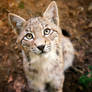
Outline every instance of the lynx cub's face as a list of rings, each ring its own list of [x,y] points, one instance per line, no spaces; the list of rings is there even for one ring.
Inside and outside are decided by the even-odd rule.
[[[14,29],[15,29],[17,34],[18,34],[18,38],[17,41],[20,42],[24,50],[28,50],[32,52],[33,53],[38,54],[42,54],[50,52],[57,44],[59,39],[59,37],[61,33],[60,33],[61,31],[59,27],[59,20],[57,8],[56,3],[51,3],[44,13],[42,17],[38,17],[32,18],[27,21],[24,19],[14,14],[9,13],[11,14],[9,14],[9,19],[10,23]]]
[[[54,42],[58,37],[58,33],[56,28],[55,27],[53,29],[53,26],[55,26],[54,24],[50,23],[49,23],[44,19],[46,18],[36,17],[38,18],[33,18],[27,21],[26,24],[25,29],[24,27],[22,34],[24,35],[20,35],[21,39],[21,43],[23,47],[24,48],[28,49],[27,48],[31,50],[31,52],[36,53],[34,54],[39,54],[46,53],[50,51],[51,51],[52,47],[52,46],[54,43]]]

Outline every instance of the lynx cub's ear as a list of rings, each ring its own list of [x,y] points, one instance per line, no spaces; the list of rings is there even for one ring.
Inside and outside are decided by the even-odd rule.
[[[58,9],[55,1],[52,1],[46,10],[43,15],[43,17],[47,18],[50,22],[52,22],[57,25],[59,25],[59,22]]]
[[[9,13],[8,16],[9,21],[11,26],[12,26],[13,29],[14,27],[15,33],[19,35],[22,30],[23,24],[24,24],[26,20],[19,16],[15,14],[11,13]]]

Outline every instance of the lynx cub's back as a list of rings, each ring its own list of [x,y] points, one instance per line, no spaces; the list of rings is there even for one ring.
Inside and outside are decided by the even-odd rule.
[[[11,25],[14,29],[17,35],[18,35],[17,40],[17,42],[21,45],[22,49],[23,59],[23,64],[25,73],[31,92],[62,92],[62,90],[64,79],[64,71],[69,67],[72,65],[73,57],[74,59],[74,49],[69,39],[63,36],[61,30],[59,26],[59,21],[57,5],[56,4],[54,0],[48,7],[45,12],[44,12],[42,17],[38,17],[32,18],[26,21],[26,20],[19,16],[11,13],[9,13],[9,21]]]

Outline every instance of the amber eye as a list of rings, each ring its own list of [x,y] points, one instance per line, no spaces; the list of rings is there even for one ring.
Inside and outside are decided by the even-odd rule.
[[[44,30],[44,35],[49,35],[49,34],[51,30],[48,28]]]
[[[31,33],[27,33],[25,37],[30,40],[31,39],[33,39],[33,34]]]

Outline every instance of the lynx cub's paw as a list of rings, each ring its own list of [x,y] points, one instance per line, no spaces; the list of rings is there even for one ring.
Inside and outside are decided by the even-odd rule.
[[[56,1],[51,2],[51,3],[43,14],[43,16],[41,17],[30,18],[29,20],[26,20],[19,16],[15,14],[9,13],[9,16],[8,16],[10,24],[11,24],[12,28],[14,28],[15,32],[17,35],[17,42],[21,45],[22,49],[23,59],[23,65],[26,77],[28,81],[29,86],[31,90],[31,92],[62,92],[62,90],[64,79],[64,70],[65,70],[72,65],[73,60],[74,56],[74,49],[72,44],[69,39],[63,36],[61,30],[59,26],[59,19],[57,6],[55,2]]]

